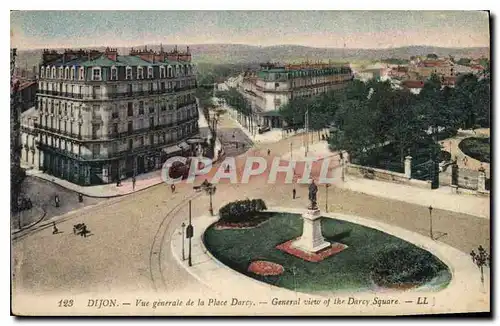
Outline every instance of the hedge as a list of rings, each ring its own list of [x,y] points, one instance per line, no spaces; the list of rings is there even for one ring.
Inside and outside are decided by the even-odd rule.
[[[219,209],[219,214],[220,220],[227,222],[235,223],[242,222],[248,222],[254,219],[258,218],[258,212],[268,209],[265,203],[262,199],[247,199],[245,200],[241,200],[229,203]]]

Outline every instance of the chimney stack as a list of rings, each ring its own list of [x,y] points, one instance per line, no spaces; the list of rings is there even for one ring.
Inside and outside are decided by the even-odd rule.
[[[117,61],[117,49],[115,48],[111,48],[107,47],[105,51],[105,55],[108,59],[113,61]]]

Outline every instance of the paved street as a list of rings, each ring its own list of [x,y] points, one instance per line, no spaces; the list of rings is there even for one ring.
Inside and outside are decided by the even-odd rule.
[[[77,193],[60,186],[54,183],[30,176],[27,176],[23,183],[22,188],[23,195],[31,199],[33,205],[45,212],[44,221],[48,220],[56,216],[62,215],[69,212],[80,209],[87,206],[94,205],[107,199],[84,197],[83,203],[79,202]],[[29,224],[39,217],[39,213],[22,212],[21,216],[21,220],[23,227]],[[20,214],[15,214],[11,219],[11,228],[18,228]],[[56,193],[59,197],[60,201],[60,207],[56,207],[54,199]]]
[[[223,147],[224,151],[227,156],[236,156],[243,153],[249,149],[252,145],[252,141],[238,126],[235,121],[229,118],[227,114],[223,114],[220,118],[217,129],[218,137],[220,140]]]

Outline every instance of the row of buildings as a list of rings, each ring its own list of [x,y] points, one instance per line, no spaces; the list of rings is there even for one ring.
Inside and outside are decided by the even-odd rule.
[[[189,155],[202,140],[198,136],[198,109],[194,93],[196,86],[195,68],[191,61],[189,46],[184,52],[176,50],[165,52],[162,47],[158,52],[148,49],[132,49],[127,56],[119,54],[116,49],[108,48],[104,51],[66,50],[62,52],[44,49],[38,73],[36,104],[22,115],[22,162],[47,173],[80,185],[89,185],[111,183],[123,178],[160,168],[167,158],[174,155]]]
[[[348,83],[353,80],[354,76],[351,68],[347,65],[335,65],[327,63],[310,63],[307,62],[298,64],[282,64],[270,63],[262,64],[260,70],[254,71],[247,71],[236,77],[231,78],[226,82],[226,86],[236,88],[251,103],[253,112],[259,125],[274,128],[284,127],[284,122],[279,115],[279,108],[288,103],[291,99],[299,97],[310,97],[336,89],[343,87]]]
[[[474,74],[480,76],[484,71],[484,67],[472,60],[471,64],[467,66],[458,64],[450,58],[423,58],[417,57],[408,64],[404,65],[395,65],[379,63],[366,67],[361,71],[356,74],[359,79],[366,80],[373,78],[384,79],[392,79],[398,85],[404,88],[410,89],[414,93],[419,93],[423,87],[424,83],[431,75],[435,74],[441,78],[441,82],[443,86],[454,87],[458,76],[465,74]]]

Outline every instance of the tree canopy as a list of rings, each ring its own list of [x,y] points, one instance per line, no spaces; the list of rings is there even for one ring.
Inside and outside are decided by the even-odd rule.
[[[471,128],[479,126],[489,126],[490,90],[489,78],[479,79],[472,75],[465,75],[458,80],[455,88],[443,87],[440,78],[433,74],[426,83],[418,96],[406,90],[394,89],[388,81],[384,82],[372,80],[367,82],[354,81],[344,88],[308,98],[295,98],[280,108],[281,115],[292,128],[297,129],[304,127],[304,113],[309,109],[309,129],[319,130],[333,124],[336,129],[331,133],[330,142],[331,148],[346,150],[354,157],[365,158],[382,150],[383,144],[390,144],[402,165],[405,156],[416,150],[418,144],[423,145],[428,149],[426,159],[439,154],[436,145],[445,131],[449,134],[455,132],[459,128]],[[420,151],[418,155],[425,155]]]

